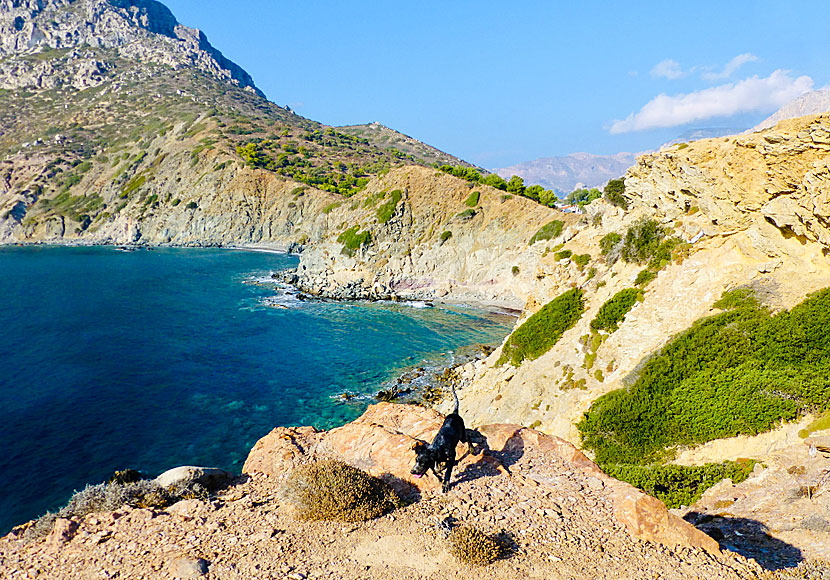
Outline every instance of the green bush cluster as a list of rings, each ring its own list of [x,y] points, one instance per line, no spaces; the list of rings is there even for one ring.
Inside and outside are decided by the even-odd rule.
[[[628,210],[628,200],[624,197],[625,187],[625,183],[623,178],[610,180],[604,188],[603,197],[610,203],[625,210]]]
[[[562,233],[564,226],[564,222],[557,220],[553,220],[542,227],[534,234],[528,243],[531,245],[539,241],[544,241],[554,239]]]
[[[440,234],[440,239],[442,244],[444,243],[452,237],[452,232],[448,230],[445,231]]]
[[[661,242],[666,236],[666,230],[654,220],[642,218],[628,228],[625,235],[621,252],[621,257],[627,262],[634,262],[640,264],[645,263],[652,259],[657,253]]]
[[[473,183],[480,183],[513,194],[520,195],[547,206],[554,207],[558,199],[555,192],[545,189],[539,185],[525,186],[523,179],[519,176],[514,175],[507,181],[496,174],[489,174],[485,176],[472,167],[463,167],[444,164],[437,168],[442,171]]]
[[[734,462],[710,463],[700,466],[684,466],[672,464],[658,465],[603,465],[603,470],[610,476],[629,483],[664,502],[670,508],[692,505],[699,500],[705,490],[727,477],[737,484],[747,479],[752,472],[756,462],[749,460]]]
[[[490,537],[474,527],[468,526],[460,526],[453,529],[449,536],[450,548],[451,553],[460,561],[467,564],[481,566],[490,564],[500,558],[503,554],[504,550],[501,544],[495,539]]]
[[[590,254],[578,254],[572,256],[572,261],[577,264],[580,268],[584,268],[590,261],[591,257]]]
[[[337,201],[339,202],[334,202],[325,206],[322,210],[322,213],[326,215],[330,213],[332,211],[338,208],[342,205],[342,202]]]
[[[456,217],[462,220],[468,220],[472,218],[476,215],[476,211],[474,209],[470,208],[463,211],[457,214]]]
[[[537,358],[552,348],[565,332],[576,324],[584,311],[583,290],[574,288],[565,292],[547,304],[530,317],[509,336],[504,345],[501,356],[497,363],[501,365],[508,361],[517,368],[524,359],[533,359]]]
[[[572,251],[568,249],[564,249],[562,250],[554,253],[554,258],[556,261],[560,261],[571,257],[572,255]]]
[[[338,236],[337,241],[343,245],[343,254],[352,255],[358,248],[371,242],[371,234],[369,230],[363,232],[359,232],[359,226],[354,226],[346,230]]]
[[[346,522],[364,521],[376,518],[400,506],[401,502],[392,489],[387,483],[341,461],[330,459],[304,465],[297,468],[287,477],[281,488],[281,493],[284,499],[294,506],[299,519],[310,520],[334,520]]]
[[[394,213],[398,204],[402,198],[402,190],[393,190],[390,194],[390,198],[376,210],[377,220],[382,224],[386,223],[390,220]]]
[[[480,196],[480,192],[476,191],[473,191],[464,202],[468,207],[475,207],[479,204]]]
[[[591,321],[590,325],[591,329],[596,331],[603,330],[610,333],[615,332],[620,324],[636,302],[642,299],[642,290],[635,288],[628,288],[618,292],[601,306],[595,318]]]
[[[584,447],[592,450],[599,464],[643,464],[657,462],[669,457],[676,446],[701,444],[716,439],[744,434],[753,435],[770,430],[782,421],[793,421],[808,412],[821,412],[830,408],[830,288],[812,295],[792,309],[773,315],[744,290],[728,293],[714,305],[726,311],[699,320],[644,363],[635,381],[629,387],[611,392],[597,399],[578,425]]]
[[[636,287],[643,288],[646,286],[657,277],[657,272],[656,272],[647,268],[640,271],[637,276],[634,283]]]

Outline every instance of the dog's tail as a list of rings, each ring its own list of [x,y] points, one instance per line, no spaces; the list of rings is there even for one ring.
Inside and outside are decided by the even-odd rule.
[[[451,383],[451,388],[454,400],[454,407],[453,412],[454,414],[458,414],[460,406],[459,400],[454,383]]]

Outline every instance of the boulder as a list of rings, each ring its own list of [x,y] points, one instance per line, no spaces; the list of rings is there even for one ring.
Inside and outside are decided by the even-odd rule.
[[[233,474],[222,469],[209,467],[181,466],[169,470],[158,476],[154,481],[161,487],[168,487],[176,485],[180,485],[184,486],[197,483],[209,488],[214,488],[227,482],[233,478]]]

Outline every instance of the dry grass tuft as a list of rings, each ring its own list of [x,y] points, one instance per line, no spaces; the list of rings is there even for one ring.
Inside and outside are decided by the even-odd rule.
[[[489,564],[500,558],[503,554],[504,550],[500,543],[476,528],[468,526],[461,526],[454,529],[449,536],[451,553],[460,561],[469,564],[480,566]]]
[[[376,518],[401,505],[399,498],[387,483],[339,460],[323,460],[298,467],[286,479],[281,490],[283,498],[295,507],[299,518],[307,520],[335,520],[347,522],[365,521]]]

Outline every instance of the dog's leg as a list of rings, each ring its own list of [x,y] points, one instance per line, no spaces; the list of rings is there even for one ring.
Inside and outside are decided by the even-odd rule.
[[[449,490],[450,485],[450,481],[453,468],[456,462],[454,452],[450,454],[447,462],[442,485],[442,492],[445,493]]]

